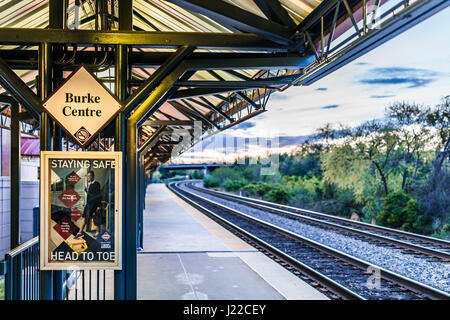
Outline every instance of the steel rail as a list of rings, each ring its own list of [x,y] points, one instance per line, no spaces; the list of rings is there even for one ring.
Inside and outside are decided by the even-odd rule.
[[[241,212],[227,207],[223,205],[195,194],[186,190],[181,190],[191,196],[191,197],[199,199],[219,208],[225,210],[250,221],[272,229],[277,232],[304,243],[336,258],[344,261],[358,268],[366,270],[370,267],[374,267],[380,270],[380,278],[397,284],[416,293],[421,294],[431,299],[442,300],[450,300],[450,294],[414,280],[395,273],[384,268],[375,265],[361,259],[357,258],[328,246],[307,238],[285,229]],[[202,211],[211,211],[198,204],[196,204],[194,200],[187,201],[200,209]]]
[[[234,199],[262,205],[294,212],[302,214],[306,214],[321,219],[326,219],[340,223],[341,223],[364,229],[400,237],[407,238],[423,243],[444,248],[450,250],[450,241],[430,237],[401,230],[380,226],[358,221],[351,220],[346,218],[331,215],[308,210],[270,202],[258,199],[255,199],[209,189],[201,188],[201,190],[212,194],[227,196]]]
[[[169,189],[182,199],[205,214],[211,217],[222,224],[229,227],[234,230],[243,237],[249,239],[268,252],[274,255],[287,264],[292,266],[327,289],[345,300],[366,300],[363,297],[345,287],[323,274],[276,248],[265,241],[255,236],[234,224],[216,214],[180,193],[174,185],[176,186],[177,182],[174,182],[167,185]]]
[[[242,199],[243,197],[233,195],[191,186],[188,187],[201,192],[213,195],[220,198],[230,199],[261,210],[274,212],[274,213],[283,215],[304,221],[312,224],[317,225],[335,230],[343,230],[343,231],[361,236],[365,238],[372,239],[396,246],[397,247],[416,252],[440,259],[446,262],[450,262],[450,253],[444,252],[412,243],[385,236],[343,225],[293,212],[291,211],[296,208],[287,207],[290,208],[286,210],[280,209],[270,205],[253,202],[246,199]],[[354,221],[346,219],[350,222]],[[355,226],[359,226],[357,223]]]

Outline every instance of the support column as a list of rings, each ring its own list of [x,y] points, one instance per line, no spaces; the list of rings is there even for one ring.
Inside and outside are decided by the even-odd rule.
[[[145,194],[144,178],[143,174],[144,174],[143,166],[144,156],[142,153],[138,153],[138,177],[137,175],[138,181],[138,209],[137,214],[138,212],[138,218],[137,245],[139,251],[142,251],[143,247],[143,216],[144,212]]]
[[[174,84],[184,73],[186,69],[183,63],[177,67],[167,76],[160,83],[129,118],[127,121],[127,138],[126,151],[127,155],[126,172],[126,184],[127,188],[126,205],[126,232],[127,236],[126,243],[126,254],[125,258],[126,262],[126,299],[136,299],[137,295],[137,257],[136,253],[137,245],[137,187],[137,132],[138,124],[157,110],[160,102],[167,98],[166,94]],[[177,54],[185,50],[190,50],[187,48],[182,48]],[[173,68],[174,66],[167,66]]]
[[[21,150],[20,119],[18,102],[12,97],[5,95],[0,95],[0,102],[9,105],[11,113],[11,122],[10,126],[11,130],[10,144],[11,148],[10,153],[10,249],[16,248],[20,243],[20,200],[19,196],[20,192],[20,170]]]
[[[43,100],[50,94],[52,81],[51,76],[51,51],[49,43],[40,44],[39,51],[39,79],[40,83],[39,85],[41,100]],[[40,279],[39,283],[40,297],[41,300],[53,300],[53,275],[52,271],[40,271]],[[42,112],[40,124],[41,125],[40,134],[41,151],[49,150],[51,146],[51,138],[50,121],[46,112]],[[41,176],[45,173],[41,172]],[[40,223],[42,223],[42,219],[40,219]]]
[[[67,14],[68,0],[49,0],[49,27],[53,29],[59,29],[64,30],[67,26]],[[47,146],[47,150],[62,151],[62,131],[60,126],[55,121],[51,121],[51,123],[49,118],[48,120],[51,125],[51,130],[49,134],[52,138],[52,144]],[[53,300],[63,300],[63,285],[66,271],[53,271]],[[50,94],[56,87],[56,83],[53,79],[59,79],[63,77],[62,68],[56,68],[56,66],[52,66],[50,61],[48,72],[51,75],[49,81],[48,88]],[[59,50],[60,46],[55,46],[49,45],[49,52],[55,53],[55,50]]]
[[[116,62],[115,75],[116,79],[115,88],[115,94],[123,104],[124,103],[127,95],[128,65],[128,50],[126,46],[122,45],[116,45]],[[126,284],[125,272],[126,266],[125,259],[122,259],[122,270],[118,270],[114,271],[114,298],[117,300],[125,300],[125,282]],[[116,118],[116,129],[114,141],[115,151],[125,151],[125,136],[126,118],[122,111]],[[126,252],[125,241],[126,243],[126,219],[125,200],[122,203],[122,255],[125,256]],[[125,165],[122,165],[122,183],[121,190],[123,199],[126,199],[127,188],[125,183],[126,181],[126,174]],[[126,163],[125,153],[123,153],[122,162],[124,164]]]
[[[13,249],[20,245],[20,179],[21,157],[21,139],[19,113],[19,106],[17,102],[10,104],[11,116],[11,122],[10,126],[11,130],[10,170],[10,211],[11,215],[10,226],[10,248]]]
[[[117,45],[115,49],[116,51],[116,58],[115,75],[116,79],[115,86],[115,94],[123,104],[127,96],[128,64],[128,47],[123,45]],[[132,30],[133,26],[132,0],[123,0],[118,2],[119,30]],[[126,259],[122,259],[122,270],[118,270],[114,271],[114,297],[117,301],[126,299],[125,291],[126,277]],[[126,141],[125,136],[126,118],[123,111],[118,114],[116,121],[116,129],[114,141],[115,151],[125,151],[125,145]],[[122,203],[122,256],[126,257],[126,219],[125,200]],[[126,199],[126,172],[125,168],[126,158],[125,153],[123,153],[122,162],[123,163],[122,172],[123,182],[121,187],[122,199]]]

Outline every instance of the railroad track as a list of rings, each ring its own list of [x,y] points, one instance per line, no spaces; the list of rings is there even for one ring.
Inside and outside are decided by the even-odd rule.
[[[426,257],[438,259],[439,261],[450,262],[450,241],[438,239],[394,229],[373,225],[366,223],[316,212],[283,205],[260,200],[207,189],[196,186],[188,182],[187,187],[197,191],[228,200],[261,210],[270,212],[284,216],[326,229],[334,230],[343,234],[348,234],[359,237],[363,240],[376,243],[403,249],[409,253],[422,255]]]
[[[230,208],[180,187],[179,182],[167,185],[172,191],[184,200],[224,226],[231,231],[255,245],[262,251],[276,260],[294,273],[303,278],[308,278],[308,282],[324,291],[333,297],[338,297],[344,299],[450,299],[450,295],[444,292],[369,263],[365,261],[309,239],[285,229]]]

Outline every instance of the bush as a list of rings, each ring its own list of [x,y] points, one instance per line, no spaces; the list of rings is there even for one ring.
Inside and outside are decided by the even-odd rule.
[[[269,192],[264,196],[265,200],[281,204],[285,204],[289,201],[292,196],[291,192],[289,192],[287,188],[286,188],[280,184],[274,184]]]
[[[202,171],[196,170],[192,173],[192,179],[203,179],[204,177],[204,175]]]
[[[441,231],[437,236],[440,238],[449,240],[450,238],[450,224],[446,224],[442,226]]]
[[[265,182],[255,182],[257,183],[252,183],[245,186],[243,189],[247,194],[252,195],[258,195],[262,197],[263,196],[269,192],[271,188],[271,185]]]
[[[382,203],[381,211],[377,218],[378,223],[384,226],[398,228],[409,231],[423,231],[423,226],[427,223],[418,218],[421,216],[418,206],[418,201],[411,196],[401,191],[393,192],[381,199]]]
[[[228,179],[226,179],[222,185],[227,191],[233,191],[242,189],[244,186],[248,184],[248,181],[245,179],[242,178],[234,180]]]
[[[204,186],[207,188],[212,188],[219,187],[221,182],[220,179],[216,178],[216,177],[212,175],[204,179]]]

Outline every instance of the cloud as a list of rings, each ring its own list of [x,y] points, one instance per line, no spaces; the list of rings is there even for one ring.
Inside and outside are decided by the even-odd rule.
[[[359,63],[356,63],[354,64],[359,66],[362,65],[369,65],[369,63],[365,62],[357,62]]]
[[[381,68],[373,68],[368,70],[357,83],[361,84],[376,85],[407,85],[407,88],[412,88],[423,87],[436,80],[439,73],[431,70],[415,68],[393,67],[383,67]]]
[[[389,95],[371,95],[370,98],[376,99],[387,98],[391,97],[395,97],[395,95],[393,94]]]
[[[332,109],[337,108],[341,105],[337,104],[331,104],[333,105],[329,105],[321,107],[321,109]]]
[[[247,121],[248,122],[244,122],[234,127],[234,129],[241,129],[246,130],[244,129],[249,129],[255,126],[255,123]]]
[[[300,145],[304,143],[309,137],[310,136],[281,136],[277,139],[279,139],[279,146],[282,147],[296,145]]]
[[[281,94],[273,93],[275,94],[271,94],[270,99],[271,100],[285,100],[289,98],[289,96],[285,94]]]
[[[317,91],[326,91],[329,89],[322,87],[315,89]]]

